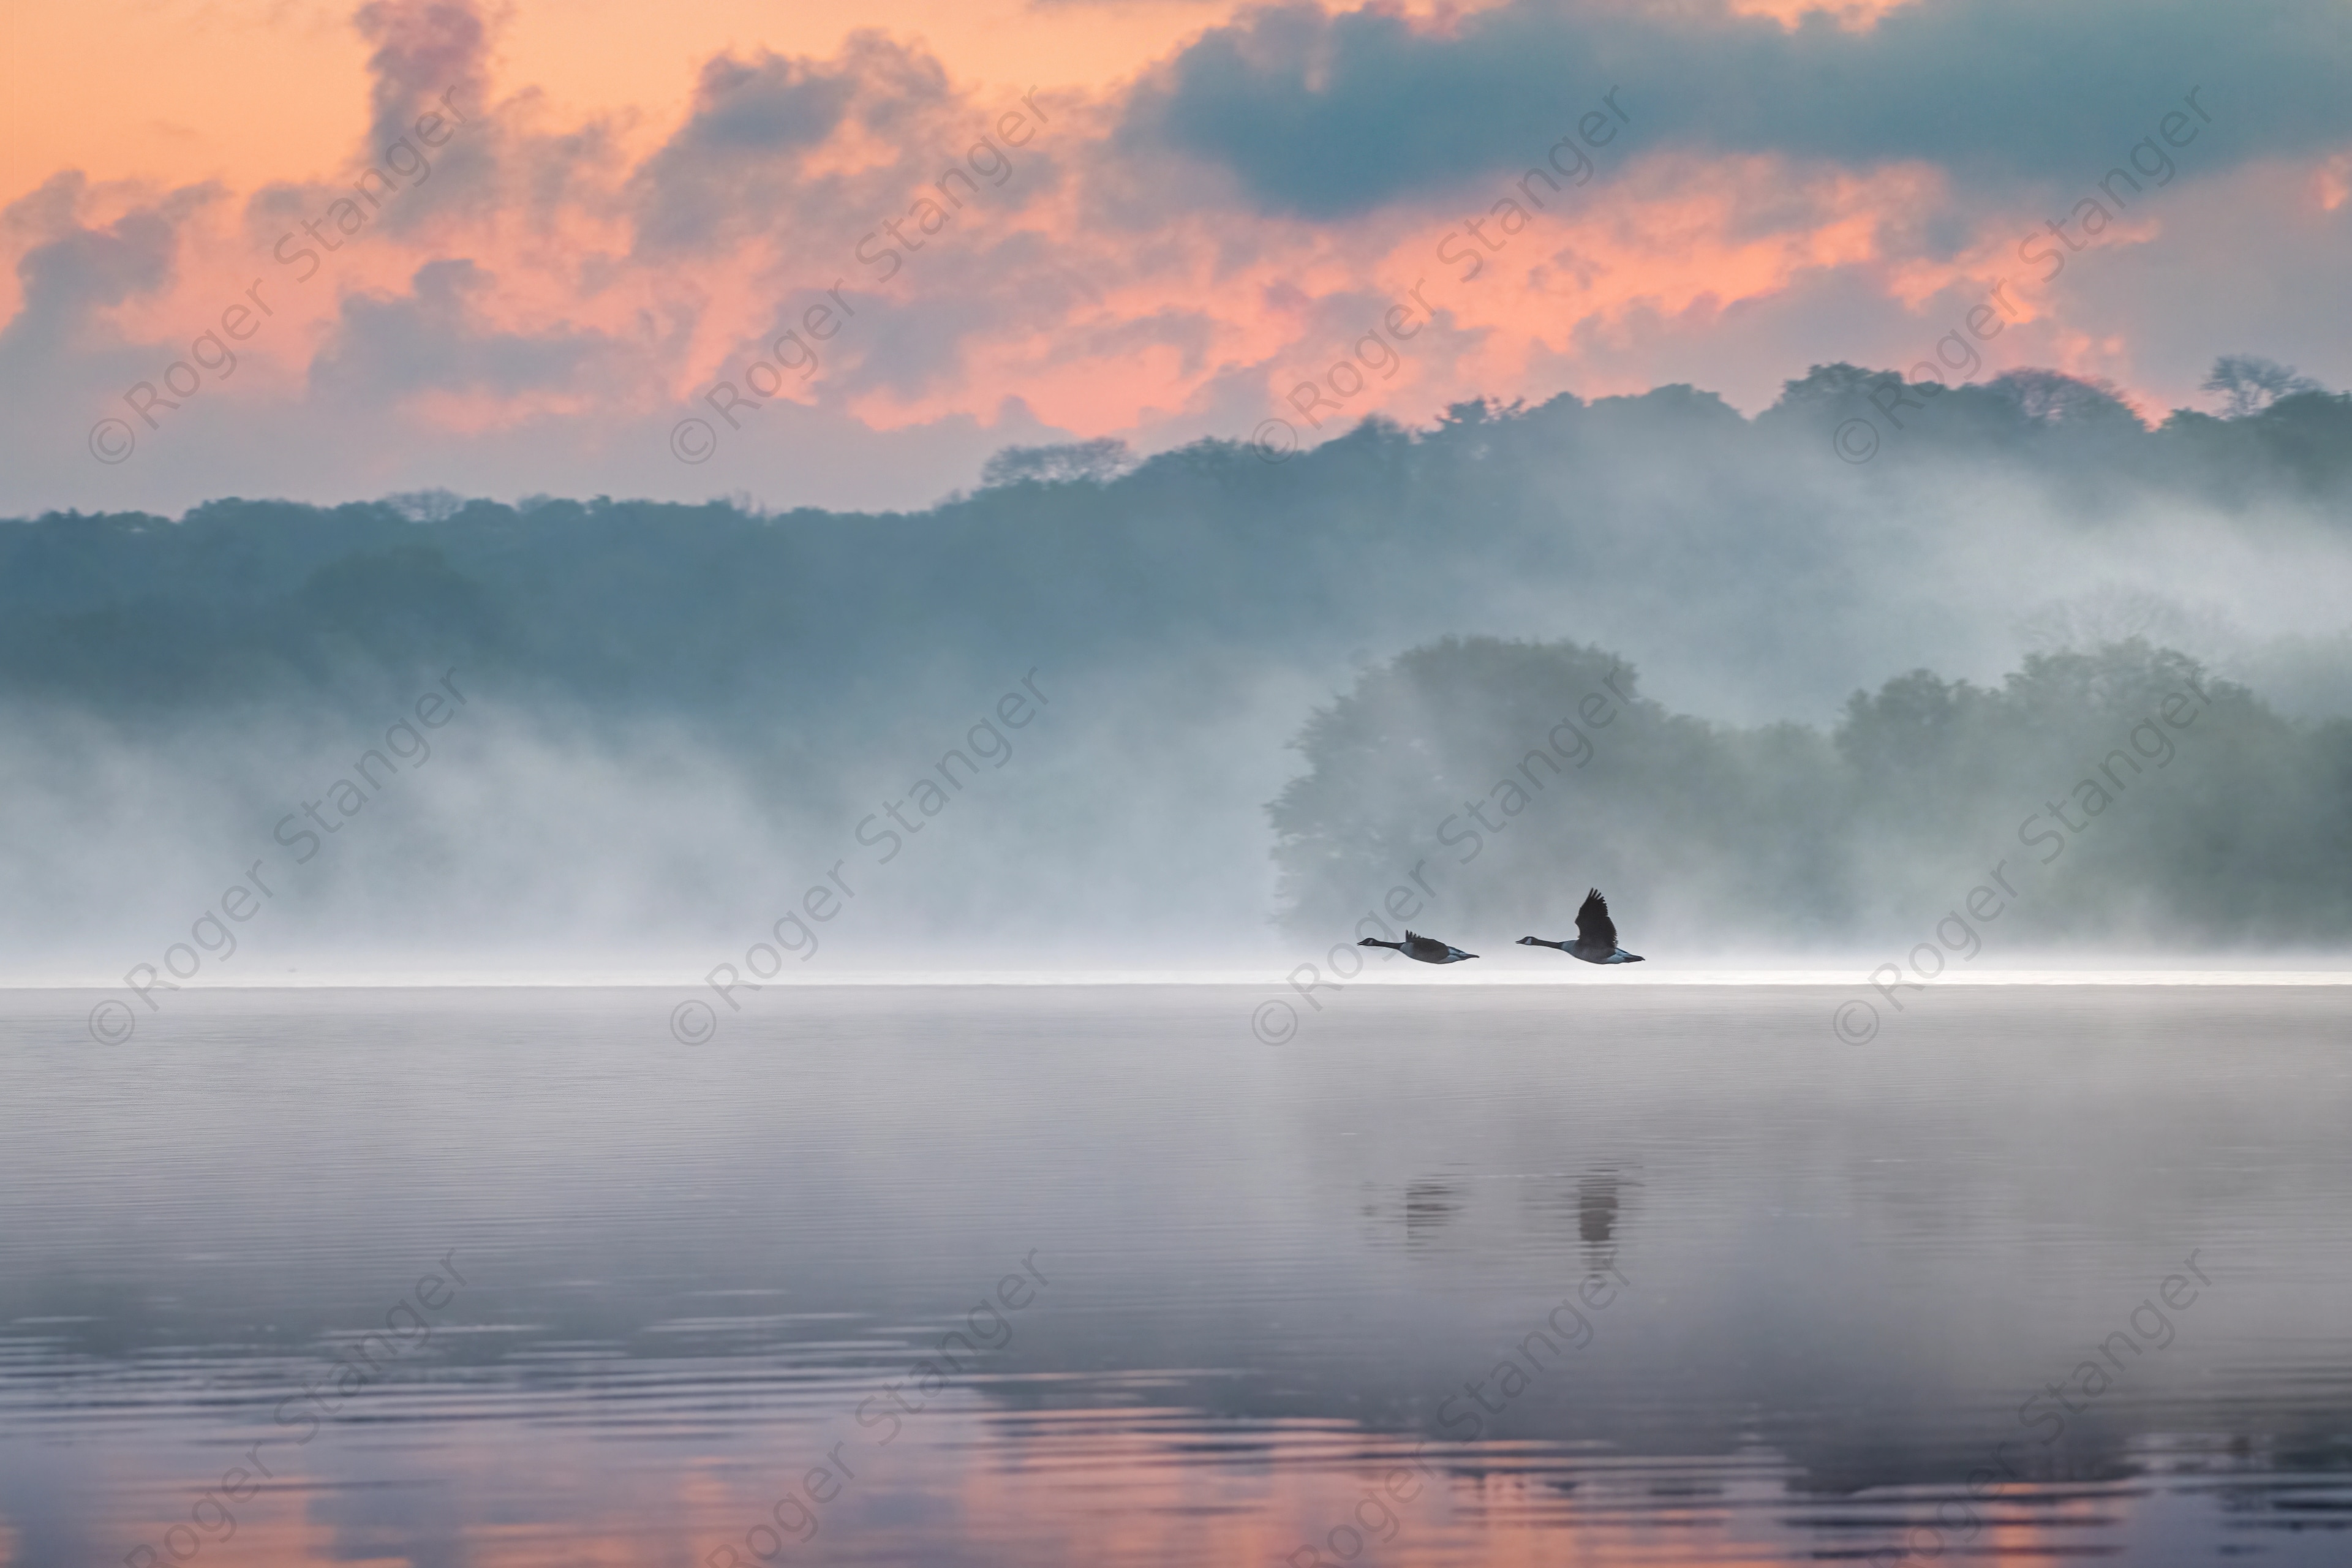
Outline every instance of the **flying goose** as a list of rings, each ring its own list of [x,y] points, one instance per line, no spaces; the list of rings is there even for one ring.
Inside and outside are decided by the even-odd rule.
[[[1607,964],[1643,962],[1643,956],[1631,953],[1617,945],[1617,934],[1603,897],[1597,889],[1590,889],[1575,918],[1579,935],[1573,943],[1551,941],[1530,936],[1519,938],[1519,944],[1552,947],[1590,963]]]
[[[1407,931],[1402,942],[1370,938],[1360,939],[1359,945],[1392,948],[1417,961],[1435,964],[1449,963],[1475,958],[1480,955],[1465,952],[1442,942]]]

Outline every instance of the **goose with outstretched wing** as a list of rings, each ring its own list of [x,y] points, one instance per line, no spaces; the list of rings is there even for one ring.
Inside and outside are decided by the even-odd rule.
[[[1616,930],[1602,895],[1597,888],[1590,889],[1575,918],[1579,935],[1572,943],[1526,936],[1519,939],[1519,944],[1552,947],[1585,962],[1602,965],[1643,962],[1642,955],[1633,954],[1619,946]]]

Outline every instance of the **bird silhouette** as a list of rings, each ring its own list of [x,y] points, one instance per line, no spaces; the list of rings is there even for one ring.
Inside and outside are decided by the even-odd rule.
[[[1555,948],[1582,961],[1599,964],[1609,964],[1644,962],[1642,955],[1633,954],[1618,946],[1617,932],[1601,893],[1596,889],[1590,889],[1575,918],[1579,934],[1572,943],[1526,936],[1518,939],[1521,945],[1538,945]]]
[[[1477,954],[1467,952],[1444,942],[1407,931],[1402,942],[1370,938],[1360,939],[1359,945],[1391,948],[1416,961],[1437,964],[1450,963],[1477,958]]]

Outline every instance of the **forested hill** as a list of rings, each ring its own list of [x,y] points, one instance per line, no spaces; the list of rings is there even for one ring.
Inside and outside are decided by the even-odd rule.
[[[1945,544],[1998,543],[2007,527],[2095,531],[2154,504],[2200,508],[2217,531],[2280,510],[2352,537],[2352,397],[2306,391],[2232,420],[2181,412],[2151,429],[2100,388],[2039,372],[1942,393],[1845,365],[1817,368],[1753,422],[1688,386],[1587,405],[1570,395],[1522,411],[1464,404],[1420,435],[1380,423],[1277,463],[1248,446],[1210,441],[1136,465],[1097,448],[1012,452],[992,468],[1002,482],[918,514],[750,513],[735,506],[558,500],[513,504],[436,495],[320,508],[263,500],[219,500],[174,521],[138,514],[56,515],[0,526],[0,689],[123,710],[314,687],[370,666],[465,658],[585,701],[701,711],[788,700],[805,710],[935,659],[1150,659],[1175,642],[1259,649],[1271,656],[1380,652],[1430,633],[1530,628],[1528,600],[1573,605],[1587,629],[1711,644],[1771,603],[1814,624],[1786,651],[1792,679],[1839,689],[1886,661],[1852,658],[1875,606],[1898,621],[1916,584],[1881,590],[1876,571],[1916,569]],[[1998,522],[1955,502],[1953,489],[2000,481],[2011,496]],[[1843,461],[1859,419],[1877,432],[1868,462]]]

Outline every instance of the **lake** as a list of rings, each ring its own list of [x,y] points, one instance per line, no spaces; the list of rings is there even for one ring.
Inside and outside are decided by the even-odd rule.
[[[679,1045],[655,989],[187,991],[120,1047],[91,1043],[89,992],[0,994],[0,1563],[512,1564],[1776,1563],[2097,1557],[2126,1564],[2352,1562],[2352,987],[1990,986],[1937,991],[1867,1047],[1838,1044],[1828,1020],[1850,986],[1351,986],[1281,1047],[1251,1035],[1265,986],[842,986],[764,994],[705,1046]]]

